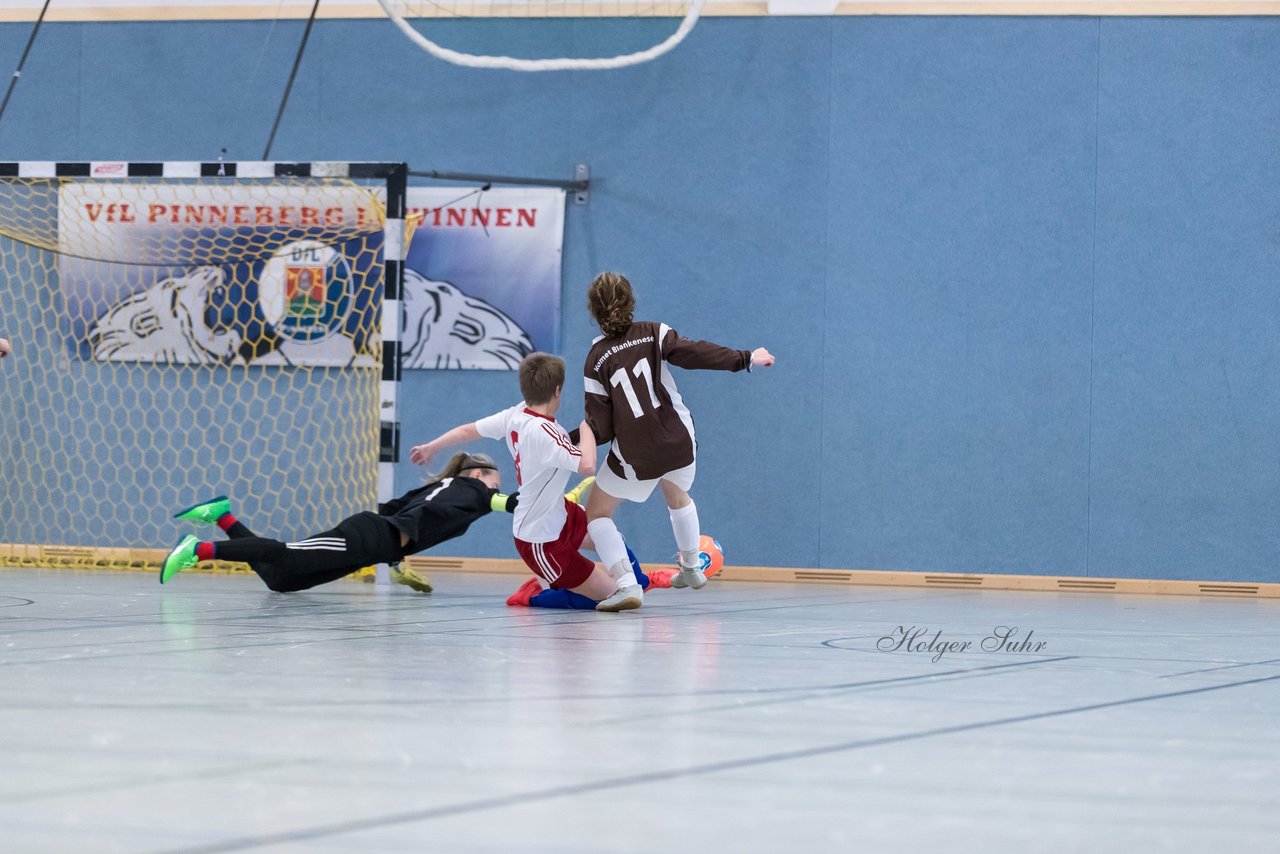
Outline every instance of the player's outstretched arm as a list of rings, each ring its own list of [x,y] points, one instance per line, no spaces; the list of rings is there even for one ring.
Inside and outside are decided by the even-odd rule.
[[[13,351],[9,341],[3,338],[0,338],[0,358],[7,357]]]
[[[773,355],[763,348],[758,348],[752,351],[732,349],[712,342],[690,340],[679,336],[674,330],[668,329],[661,344],[663,359],[674,366],[694,370],[718,370],[735,372],[758,367],[771,367],[775,360]]]
[[[513,513],[519,502],[520,495],[518,491],[508,495],[496,491],[491,497],[490,507],[492,511]],[[594,485],[595,477],[589,476],[580,481],[574,488],[563,496],[574,504],[581,504],[583,495]]]
[[[482,437],[474,422],[456,427],[427,443],[415,446],[410,450],[410,461],[419,465],[427,465],[439,450],[456,445],[478,440]]]

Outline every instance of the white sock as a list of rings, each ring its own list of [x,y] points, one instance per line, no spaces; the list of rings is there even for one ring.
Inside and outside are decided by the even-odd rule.
[[[639,582],[628,559],[611,566],[607,570],[610,575],[616,582],[616,589],[620,590],[634,586],[638,586]]]
[[[621,563],[630,573],[630,564],[623,538],[612,519],[604,517],[588,522],[588,533],[604,566],[611,576],[622,581],[624,586],[637,583],[633,572],[629,582],[615,570]]]
[[[700,528],[696,505],[692,501],[687,506],[677,509],[669,509],[670,518],[679,554],[682,565],[695,567],[699,566],[699,550]]]

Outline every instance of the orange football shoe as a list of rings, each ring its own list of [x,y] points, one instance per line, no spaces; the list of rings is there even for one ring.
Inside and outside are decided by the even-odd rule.
[[[543,591],[543,589],[537,578],[532,577],[525,580],[519,588],[507,599],[506,604],[513,607],[530,607],[530,601],[532,597],[537,595]]]
[[[671,569],[656,569],[648,571],[649,584],[645,589],[646,591],[652,589],[671,589],[671,578],[676,574],[677,570]]]

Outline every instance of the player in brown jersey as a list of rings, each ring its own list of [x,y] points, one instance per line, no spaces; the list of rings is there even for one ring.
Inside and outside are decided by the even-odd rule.
[[[671,579],[671,586],[701,588],[707,583],[697,554],[700,531],[697,509],[688,493],[695,475],[697,445],[693,422],[668,367],[736,371],[772,366],[774,358],[764,347],[751,351],[730,349],[713,343],[684,339],[665,324],[633,320],[635,300],[629,280],[617,273],[599,274],[588,289],[588,308],[603,334],[594,341],[584,367],[586,426],[582,438],[585,445],[590,431],[597,443],[612,443],[606,459],[599,467],[596,484],[587,504],[588,532],[604,565],[620,585],[615,597],[635,597],[635,577],[630,568],[623,539],[611,517],[622,500],[644,502],[660,486],[669,511],[679,554],[680,571]]]

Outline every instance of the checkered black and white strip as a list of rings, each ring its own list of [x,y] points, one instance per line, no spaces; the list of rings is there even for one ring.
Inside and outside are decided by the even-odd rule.
[[[49,161],[21,161],[17,162],[0,162],[0,176],[38,178],[69,177],[87,177],[100,179],[142,177],[188,178],[215,177],[265,178],[280,177],[327,177],[361,179],[386,179],[390,185],[395,183],[397,173],[404,172],[407,181],[407,166],[403,164],[324,161],[308,162],[200,161],[136,162],[118,161],[65,162]]]

